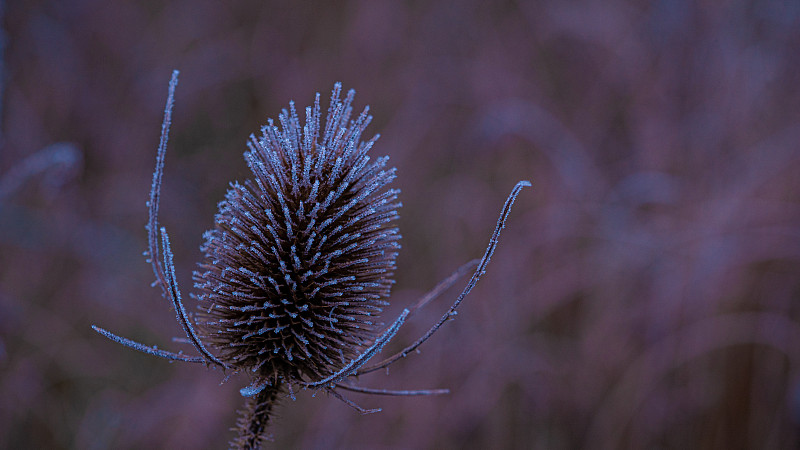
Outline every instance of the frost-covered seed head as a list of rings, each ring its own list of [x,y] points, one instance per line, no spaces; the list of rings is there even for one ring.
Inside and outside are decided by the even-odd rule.
[[[293,104],[279,116],[280,128],[269,120],[258,140],[252,135],[245,158],[255,178],[233,184],[220,204],[213,229],[205,233],[205,260],[194,275],[201,311],[196,318],[205,342],[214,348],[219,359],[237,371],[246,371],[263,380],[316,381],[336,372],[374,338],[374,316],[380,313],[390,292],[400,236],[394,222],[398,217],[398,190],[387,187],[395,177],[395,168],[386,169],[387,157],[371,160],[367,154],[378,136],[362,142],[362,133],[371,120],[367,108],[351,122],[353,90],[340,100],[341,84],[335,85],[324,125],[322,121],[318,93],[313,107],[306,107],[303,127]]]

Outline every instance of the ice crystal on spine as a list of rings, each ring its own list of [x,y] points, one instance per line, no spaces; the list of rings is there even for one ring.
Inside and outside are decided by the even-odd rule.
[[[340,100],[341,84],[335,84],[323,130],[318,93],[313,106],[305,108],[306,122],[302,127],[293,103],[279,116],[280,128],[270,119],[259,138],[251,137],[245,159],[255,178],[233,185],[220,205],[214,228],[206,233],[203,248],[207,258],[193,277],[203,313],[197,318],[202,333],[223,362],[267,380],[319,380],[334,373],[355,356],[358,349],[374,339],[372,318],[385,306],[390,290],[400,236],[393,222],[398,216],[398,190],[387,187],[395,177],[395,168],[387,168],[388,156],[371,160],[367,154],[378,136],[363,142],[361,136],[371,119],[367,108],[354,120],[350,120],[355,90]]]

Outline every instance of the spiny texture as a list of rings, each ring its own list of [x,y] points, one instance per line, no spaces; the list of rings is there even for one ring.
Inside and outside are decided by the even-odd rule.
[[[262,440],[271,440],[271,436],[266,435],[266,431],[269,421],[269,417],[279,392],[280,386],[271,386],[264,389],[256,395],[248,397],[244,409],[239,411],[240,416],[237,422],[238,437],[231,444],[231,448],[240,449],[254,449],[261,448]]]
[[[122,345],[166,359],[204,364],[250,374],[254,379],[251,385],[239,391],[248,398],[237,423],[238,438],[230,444],[235,448],[260,449],[273,405],[286,388],[293,397],[293,386],[322,389],[362,413],[373,413],[380,409],[364,409],[342,396],[336,389],[383,395],[432,395],[446,393],[446,389],[394,391],[339,384],[347,378],[385,368],[414,351],[455,314],[458,307],[484,273],[518,193],[531,182],[519,181],[505,202],[483,258],[466,263],[378,334],[371,320],[387,304],[400,236],[392,222],[397,219],[398,191],[387,187],[395,176],[395,169],[385,169],[388,156],[371,162],[367,154],[378,136],[364,143],[360,138],[371,119],[367,108],[351,122],[353,91],[340,101],[341,85],[336,83],[322,134],[319,93],[313,107],[306,108],[306,125],[302,128],[293,104],[280,115],[281,130],[270,120],[259,140],[252,136],[245,158],[255,178],[232,185],[216,216],[216,227],[205,234],[205,261],[194,275],[201,311],[193,320],[184,307],[178,287],[168,233],[158,222],[161,182],[178,71],[172,72],[149,203],[148,256],[158,284],[175,309],[176,317],[199,356],[170,352],[125,338],[93,325],[93,330]],[[420,338],[400,352],[364,369],[364,365],[392,339],[412,312],[426,305],[474,267],[474,274],[448,311]]]
[[[232,183],[224,201],[220,202],[214,228],[206,233],[202,250],[207,256],[194,276],[202,311],[197,318],[203,340],[214,348],[220,360],[237,371],[246,371],[274,388],[284,381],[318,381],[338,371],[375,338],[372,318],[382,310],[390,291],[400,235],[392,223],[398,216],[398,190],[386,187],[395,177],[395,168],[387,169],[388,156],[371,160],[367,154],[378,136],[364,142],[360,137],[371,120],[367,108],[351,122],[353,90],[340,100],[341,84],[335,84],[323,130],[318,93],[313,107],[306,107],[306,123],[302,128],[293,104],[279,116],[280,130],[270,119],[259,140],[252,136],[245,157],[254,178],[241,183]]]

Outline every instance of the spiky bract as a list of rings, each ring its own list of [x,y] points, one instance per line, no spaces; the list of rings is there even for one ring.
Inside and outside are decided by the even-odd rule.
[[[367,108],[351,122],[353,90],[340,100],[341,84],[335,85],[323,130],[318,93],[313,107],[306,107],[306,123],[302,128],[293,104],[279,116],[280,130],[270,119],[259,140],[252,136],[245,157],[254,178],[241,183],[232,183],[224,201],[220,202],[214,228],[205,234],[205,261],[194,276],[202,311],[197,318],[204,341],[216,349],[219,359],[237,371],[247,371],[275,387],[283,381],[315,381],[336,372],[374,338],[373,318],[387,304],[400,236],[392,222],[398,217],[398,190],[386,187],[395,177],[395,168],[387,169],[388,156],[371,161],[367,154],[378,136],[364,143],[360,136],[370,121]]]

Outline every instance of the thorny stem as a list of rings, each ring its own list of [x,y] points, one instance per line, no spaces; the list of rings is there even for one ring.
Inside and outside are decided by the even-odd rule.
[[[262,440],[269,440],[271,436],[265,436],[265,432],[268,425],[272,409],[276,402],[277,397],[281,390],[281,384],[277,384],[267,386],[256,395],[247,398],[245,404],[245,408],[239,411],[240,417],[237,421],[238,438],[230,443],[230,448],[235,449],[247,450],[262,449]]]

